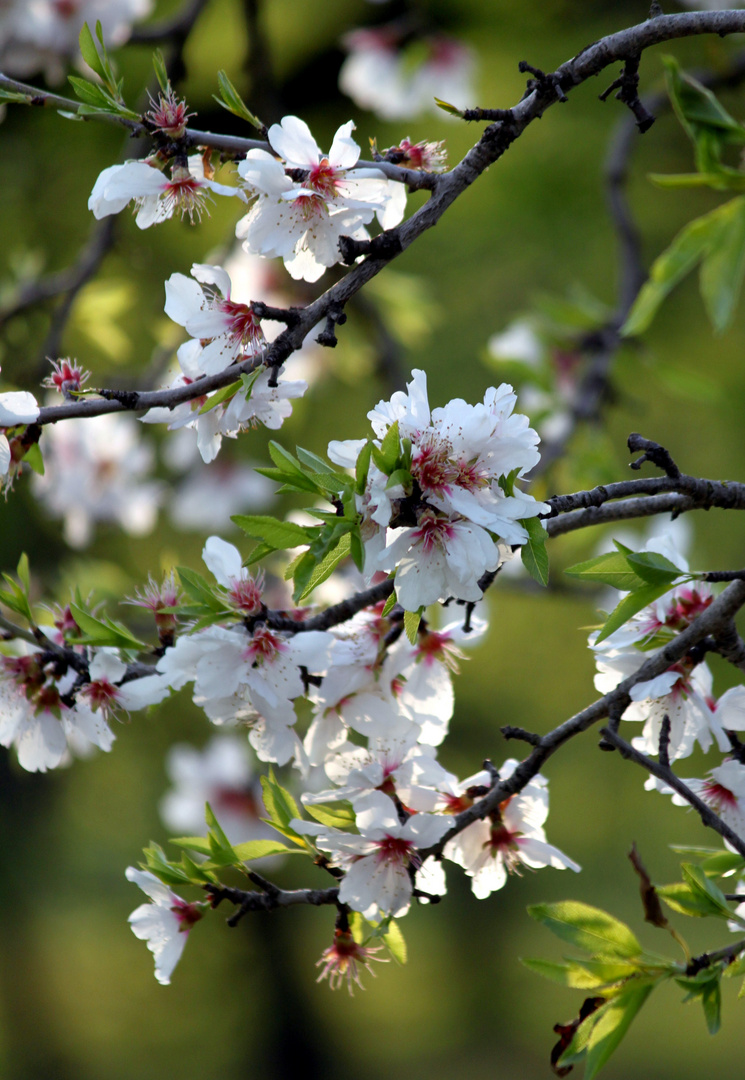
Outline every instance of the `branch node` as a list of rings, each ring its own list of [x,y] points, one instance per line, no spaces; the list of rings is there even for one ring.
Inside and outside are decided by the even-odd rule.
[[[670,768],[670,762],[669,751],[671,732],[671,723],[669,715],[666,713],[663,718],[661,724],[659,737],[658,754],[660,765],[666,768]]]
[[[669,477],[676,480],[680,479],[681,475],[680,470],[670,454],[665,448],[655,442],[648,440],[637,433],[631,433],[628,438],[627,443],[629,451],[633,453],[641,451],[642,455],[637,460],[630,463],[630,467],[635,470],[639,470],[644,462],[649,461],[658,467]]]
[[[540,746],[542,742],[542,737],[535,733],[530,732],[518,726],[506,725],[499,728],[505,739],[515,739],[523,741],[535,746]]]
[[[333,348],[338,344],[335,329],[336,325],[342,325],[347,321],[347,316],[340,304],[331,304],[327,312],[326,322],[324,330],[317,336],[316,341],[323,346]]]
[[[557,98],[561,102],[566,102],[568,99],[561,84],[562,78],[558,73],[546,73],[524,61],[519,61],[518,70],[523,74],[528,73],[535,76],[527,82],[527,94],[537,90],[539,94]]]
[[[614,96],[628,107],[635,117],[637,126],[643,135],[655,122],[655,118],[644,105],[638,94],[640,54],[636,54],[626,58],[620,76],[614,80],[606,90],[598,96],[603,103],[614,89],[618,92]]]
[[[96,392],[105,400],[111,400],[119,402],[125,409],[132,410],[136,410],[139,406],[139,393],[135,391],[121,390],[97,389]]]

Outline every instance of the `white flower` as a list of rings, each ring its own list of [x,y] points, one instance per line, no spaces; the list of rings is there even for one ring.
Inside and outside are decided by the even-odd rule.
[[[41,443],[45,464],[45,475],[33,477],[34,489],[52,517],[63,517],[65,541],[73,547],[84,547],[91,541],[95,521],[114,521],[129,534],[142,535],[150,532],[155,523],[158,507],[164,493],[160,484],[146,479],[153,465],[153,450],[141,439],[135,420],[114,413],[97,417],[67,420],[63,423],[45,427]]]
[[[533,869],[549,866],[559,869],[568,868],[578,872],[581,868],[561,851],[546,842],[543,826],[548,814],[548,781],[538,773],[518,794],[511,797],[486,819],[474,822],[446,843],[443,856],[463,867],[472,879],[472,891],[481,900],[505,885],[508,872],[519,872],[523,866]],[[511,775],[519,763],[511,758],[501,767],[500,776],[504,779]]]
[[[202,918],[204,905],[196,903],[188,903],[172,891],[150,872],[128,867],[125,873],[127,879],[135,884],[147,894],[153,902],[141,905],[128,917],[133,933],[140,939],[145,941],[155,960],[155,978],[163,985],[169,985],[172,973],[181,956],[189,933],[194,924]]]
[[[136,200],[136,222],[139,228],[144,229],[168,219],[178,210],[182,218],[187,214],[192,222],[195,217],[199,220],[206,208],[206,202],[210,192],[228,196],[237,196],[245,201],[242,189],[226,186],[205,178],[202,158],[198,155],[188,158],[188,168],[176,165],[172,167],[170,178],[148,162],[132,160],[106,168],[97,179],[88,201],[88,207],[97,219],[121,212],[130,201]]]
[[[261,795],[261,785],[251,766],[249,747],[246,738],[232,735],[216,735],[200,750],[187,744],[177,744],[171,747],[166,758],[166,770],[174,786],[163,797],[160,804],[160,814],[167,828],[177,835],[199,835],[205,832],[205,803],[209,803],[231,843],[237,844],[251,839],[276,837],[276,832],[260,820],[266,815]]]
[[[145,423],[167,423],[170,431],[186,427],[196,428],[198,450],[205,464],[217,458],[224,436],[233,438],[242,430],[262,425],[276,431],[292,412],[291,399],[302,397],[308,387],[304,380],[293,381],[280,379],[273,386],[272,371],[263,368],[244,388],[239,388],[230,400],[204,412],[200,411],[209,401],[209,395],[198,396],[173,408],[153,407],[140,420]],[[192,384],[206,373],[201,369],[202,344],[196,339],[191,339],[179,348],[177,355],[182,371],[172,382],[172,388]]]
[[[354,127],[352,120],[338,129],[328,155],[323,154],[303,121],[291,115],[269,129],[269,142],[283,161],[262,150],[250,150],[238,167],[238,172],[255,200],[253,207],[237,225],[236,232],[247,252],[281,258],[293,278],[316,282],[326,269],[341,260],[338,243],[341,234],[364,240],[369,236],[364,227],[377,217],[383,229],[393,227],[402,219],[407,194],[403,185],[389,180],[375,170],[355,168],[361,151],[350,135]],[[287,175],[286,169],[303,171],[303,180],[296,182]]]
[[[207,375],[217,374],[231,364],[243,360],[261,350],[266,343],[261,326],[249,304],[237,302],[231,295],[231,279],[222,267],[203,264],[193,264],[191,271],[194,281],[182,274],[175,273],[165,282],[166,296],[165,313],[174,321],[185,328],[192,337],[201,341],[203,347],[199,357],[199,368]]]
[[[733,759],[726,758],[721,766],[711,769],[706,779],[682,778],[686,786],[713,810],[717,813],[724,823],[745,840],[745,766]],[[684,797],[656,778],[650,777],[645,783],[646,790],[657,790],[665,794],[671,794],[674,805],[685,806],[690,805]]]
[[[333,854],[331,863],[346,870],[340,886],[339,899],[375,923],[388,914],[397,917],[407,913],[413,888],[408,868],[420,866],[417,850],[426,848],[437,842],[453,824],[453,818],[446,815],[412,814],[404,824],[399,821],[394,802],[380,791],[374,791],[356,804],[356,822],[361,834],[356,835],[325,827],[313,822],[293,820],[290,827],[303,834],[313,836],[318,847]]]
[[[396,32],[391,25],[354,31],[345,37],[343,43],[348,52],[339,74],[339,88],[359,106],[387,120],[411,119],[428,112],[435,113],[440,117],[447,115],[436,107],[435,96],[464,109],[474,100],[473,79],[474,58],[472,52],[454,39],[438,35],[415,41],[411,51],[401,47]],[[423,47],[425,58],[417,64],[413,58]]]

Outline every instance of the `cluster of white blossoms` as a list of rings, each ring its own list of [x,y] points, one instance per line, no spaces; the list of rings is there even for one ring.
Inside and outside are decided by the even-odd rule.
[[[735,757],[735,744],[727,733],[745,732],[745,686],[733,686],[717,698],[714,694],[712,671],[700,655],[687,655],[656,677],[635,684],[630,691],[631,702],[621,719],[643,724],[642,734],[632,739],[632,744],[647,755],[659,754],[663,721],[666,716],[670,722],[667,750],[670,761],[689,757],[697,746],[705,753],[714,747],[725,756],[722,765],[713,768],[706,779],[687,778],[684,782],[742,836],[745,832],[745,765]],[[597,690],[605,694],[635,672],[679,633],[687,628],[712,602],[713,596],[705,583],[679,585],[639,612],[622,627],[599,644],[595,643],[596,633],[590,637],[598,671],[594,681]],[[681,577],[688,569],[687,562],[666,537],[654,537],[647,541],[644,550],[662,555],[681,570]],[[686,805],[666,784],[653,778],[646,783],[647,789],[673,794],[675,803]]]
[[[414,119],[430,111],[447,116],[436,107],[435,97],[461,108],[466,108],[474,102],[473,78],[475,63],[472,51],[455,39],[441,35],[433,35],[411,42],[411,48],[402,47],[399,31],[390,25],[356,30],[346,35],[342,42],[348,53],[339,73],[339,88],[360,107],[372,111],[383,120]]]
[[[388,471],[380,455],[372,454],[364,493],[358,497],[365,551],[365,574],[371,579],[376,573],[395,571],[396,599],[410,611],[450,597],[475,602],[484,594],[480,580],[511,556],[511,546],[525,543],[529,535],[523,522],[549,509],[514,484],[539,461],[538,436],[524,415],[513,413],[517,398],[508,384],[486,390],[483,402],[474,406],[456,398],[443,407],[429,410],[425,371],[415,370],[406,392],[397,392],[368,413],[376,438],[373,445],[379,451],[395,426],[396,445],[388,457],[393,467]],[[367,444],[364,439],[329,443],[328,456],[337,464],[354,467]],[[408,467],[402,471],[402,458]]]
[[[127,679],[127,666],[114,650],[98,650],[83,669],[63,663],[58,654],[29,648],[22,656],[0,656],[0,745],[15,748],[20,765],[28,771],[45,771],[68,763],[72,754],[86,757],[95,747],[108,752],[115,738],[109,722],[120,713],[128,713],[160,702],[170,693],[167,681],[157,673]],[[82,651],[79,659],[86,660]]]
[[[171,384],[171,388],[189,385],[208,375],[216,374],[259,353],[267,343],[259,320],[255,315],[249,302],[239,301],[233,296],[231,279],[223,267],[204,264],[194,264],[191,271],[192,279],[176,272],[166,282],[166,314],[192,336],[178,349],[177,356],[181,371]],[[190,426],[197,430],[197,445],[203,460],[208,463],[215,460],[224,436],[235,438],[239,431],[259,425],[277,430],[292,411],[291,400],[302,396],[308,388],[304,380],[273,379],[270,369],[257,369],[256,373],[228,399],[209,409],[209,395],[196,397],[172,408],[158,407],[150,409],[141,419],[146,423],[167,423],[170,431]]]
[[[281,258],[292,277],[312,282],[318,280],[328,268],[342,260],[337,241],[343,235],[362,241],[370,237],[365,227],[376,218],[383,230],[397,225],[403,217],[406,201],[406,190],[403,184],[389,180],[376,169],[356,168],[361,149],[351,136],[355,126],[351,120],[338,129],[327,155],[322,152],[304,121],[288,115],[269,129],[268,139],[274,154],[260,149],[249,150],[246,159],[239,164],[238,173],[254,202],[249,212],[237,225],[236,232],[247,252]]]

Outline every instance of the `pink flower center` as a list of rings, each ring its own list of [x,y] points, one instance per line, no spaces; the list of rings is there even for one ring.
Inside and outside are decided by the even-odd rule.
[[[171,180],[166,183],[163,189],[163,199],[169,215],[179,210],[182,219],[186,214],[193,225],[195,216],[199,221],[206,209],[205,203],[209,195],[202,182],[193,176],[186,170],[174,168]]]
[[[715,809],[723,807],[733,808],[737,806],[737,797],[732,791],[716,781],[711,780],[706,782],[702,790],[703,797],[706,802]]]
[[[339,193],[337,182],[338,176],[337,170],[330,165],[328,158],[322,158],[320,162],[311,168],[306,185],[325,199],[334,199]]]
[[[676,630],[684,629],[713,602],[713,596],[699,593],[697,589],[681,588],[677,593],[675,602],[671,608],[665,620],[665,625]]]
[[[407,865],[411,860],[414,845],[411,841],[405,840],[399,837],[394,837],[387,834],[382,840],[375,842],[378,849],[377,862],[390,862],[400,865]]]
[[[105,712],[116,701],[118,694],[118,688],[105,679],[101,679],[89,683],[85,690],[86,695],[94,708],[100,708]]]
[[[250,577],[246,579],[233,581],[228,594],[233,605],[240,610],[250,614],[258,611],[261,605],[262,589],[259,582]]]
[[[418,450],[412,462],[412,474],[418,481],[423,491],[440,495],[449,493],[450,485],[456,481],[458,476],[458,471],[449,458],[451,447],[447,444],[437,444],[434,440],[423,444]]]
[[[200,906],[195,903],[188,903],[180,898],[174,897],[174,902],[170,910],[177,916],[179,923],[179,932],[188,933],[195,924],[204,916]]]
[[[325,202],[321,196],[317,194],[300,194],[293,201],[293,205],[299,212],[304,221],[310,222],[310,221],[328,216],[328,211]]]
[[[252,638],[244,657],[254,663],[272,663],[280,653],[286,651],[287,645],[281,638],[265,627],[258,627],[254,632]]]
[[[446,540],[453,537],[454,531],[451,521],[444,517],[439,517],[432,511],[425,511],[419,520],[418,527],[412,535],[414,540],[420,542],[425,554],[430,554],[435,547],[443,548]]]
[[[259,321],[249,305],[235,302],[228,298],[218,301],[217,306],[218,310],[229,318],[228,332],[232,346],[237,350],[243,348],[253,352],[264,343],[264,335]]]

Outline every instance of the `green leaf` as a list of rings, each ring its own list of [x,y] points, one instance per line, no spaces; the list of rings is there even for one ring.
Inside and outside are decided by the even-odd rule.
[[[217,77],[221,96],[213,95],[214,99],[224,108],[248,122],[260,132],[264,130],[264,125],[248,108],[224,70],[220,70]]]
[[[240,861],[247,862],[279,854],[303,854],[296,848],[290,848],[281,842],[269,839],[257,839],[234,845],[234,850]]]
[[[598,556],[567,568],[564,572],[568,576],[593,582],[610,585],[622,591],[635,591],[644,586],[645,582],[635,571],[631,569],[627,557],[617,551]]]
[[[717,332],[721,332],[729,325],[740,294],[745,270],[745,198],[739,197],[719,208],[720,229],[717,240],[702,263],[700,274],[701,293],[711,322]]]
[[[701,867],[685,862],[681,867],[684,877],[691,887],[709,900],[721,917],[730,918],[732,914],[723,892],[705,873]]]
[[[153,65],[158,83],[161,90],[164,94],[168,93],[170,86],[167,70],[163,55],[160,49],[156,49],[152,56]]]
[[[379,448],[372,446],[372,456],[375,462],[382,472],[388,475],[393,472],[399,459],[400,447],[399,424],[396,420],[388,429]]]
[[[219,823],[208,801],[205,805],[205,820],[209,830],[209,837],[223,850],[233,852],[233,848],[231,844]]]
[[[653,988],[649,983],[637,986],[632,985],[612,998],[593,1015],[594,1022],[587,1044],[586,1061],[584,1080],[591,1080],[609,1059],[622,1040],[633,1020],[643,1005]]]
[[[27,463],[34,472],[43,476],[45,473],[45,469],[41,449],[38,443],[33,443],[24,454],[22,460]]]
[[[388,597],[381,613],[381,617],[386,617],[397,603],[396,595],[394,589]]]
[[[101,647],[109,646],[129,650],[144,650],[147,646],[134,636],[125,626],[106,617],[102,620],[95,617],[76,604],[70,603],[70,609],[76,622],[82,633],[81,637],[69,640],[72,644],[82,643],[95,645]]]
[[[184,837],[170,838],[169,843],[198,853],[207,856],[211,855],[212,849],[208,838],[200,836],[186,836]]]
[[[635,336],[644,332],[650,325],[663,301],[672,290],[693,268],[711,248],[718,238],[721,228],[720,207],[690,222],[679,232],[670,245],[655,261],[651,269],[649,278],[640,291],[629,315],[621,330],[622,336]]]
[[[313,472],[317,474],[320,473],[326,473],[336,477],[340,475],[330,465],[317,455],[300,447],[296,447],[296,451],[299,461]]]
[[[199,415],[202,415],[214,409],[233,396],[241,389],[242,385],[241,379],[226,386],[215,392],[199,410]]]
[[[306,585],[296,602],[302,602],[320,584],[329,578],[339,564],[349,555],[351,546],[351,538],[348,532],[339,541],[323,558],[315,567]]]
[[[521,557],[523,564],[534,580],[539,584],[545,587],[548,583],[549,573],[549,562],[546,550],[546,543],[547,533],[539,519],[535,518],[522,519],[520,522],[528,532],[528,539],[521,547]]]
[[[358,456],[355,468],[355,480],[356,478],[355,490],[357,494],[363,494],[365,490],[371,457],[373,446],[372,442],[368,441],[363,447]]]
[[[416,644],[418,635],[418,631],[422,615],[424,609],[422,606],[417,612],[407,611],[404,612],[404,627],[407,638],[412,645]]]
[[[201,574],[188,568],[182,567],[176,568],[182,586],[187,595],[213,611],[222,611],[225,607],[224,601],[217,596],[214,588]]]
[[[716,97],[713,92],[687,73],[681,71],[677,60],[671,56],[664,56],[663,61],[666,68],[666,83],[677,117],[695,143],[701,127],[714,129],[718,132],[726,133],[729,138],[736,142],[745,142],[745,129],[729,114]]]
[[[401,485],[407,495],[411,494],[413,487],[413,477],[408,469],[399,468],[394,470],[391,474],[386,485],[386,490],[391,488],[397,485]]]
[[[79,46],[82,57],[86,64],[98,75],[104,80],[106,80],[106,72],[103,65],[90,28],[86,22],[82,26],[79,36]]]
[[[25,591],[26,595],[28,595],[30,588],[30,579],[29,562],[27,554],[23,552],[20,558],[17,566],[16,573]]]
[[[340,801],[328,804],[305,804],[305,809],[309,815],[322,824],[339,829],[343,831],[348,831],[356,825],[356,818],[350,802],[345,801]]]
[[[740,873],[745,869],[745,859],[740,855],[734,852],[723,850],[707,858],[700,864],[701,868],[707,876],[715,877],[727,874]]]
[[[463,118],[463,111],[449,103],[434,96],[434,101],[437,107],[449,114],[459,118]]]
[[[383,933],[382,939],[394,960],[401,965],[407,964],[407,950],[406,943],[398,923],[391,919],[384,934]]]
[[[606,912],[578,901],[570,901],[533,905],[528,908],[528,914],[563,940],[594,955],[636,957],[642,952],[641,946],[629,927]]]
[[[290,548],[310,544],[317,535],[317,527],[303,527],[290,522],[280,521],[270,516],[254,515],[234,515],[230,519],[243,530],[251,538],[262,541],[276,550]]]
[[[629,963],[609,961],[605,960],[600,962],[569,960],[563,963],[547,961],[541,959],[521,958],[521,962],[532,971],[544,977],[568,987],[578,989],[599,989],[628,978],[638,972],[637,966]],[[594,962],[596,970],[591,967]]]
[[[669,591],[670,585],[667,583],[659,586],[646,585],[631,593],[621,601],[607,619],[594,644],[598,644],[623,625],[635,614]]]
[[[685,573],[668,559],[662,555],[654,552],[640,552],[628,555],[628,562],[634,569],[640,578],[649,584],[660,585],[667,583],[669,585],[679,577]]]
[[[284,835],[305,847],[305,839],[290,828],[289,824],[292,819],[303,817],[292,795],[275,780],[273,772],[268,776],[262,776],[261,780],[264,804],[266,808],[269,822]]]

